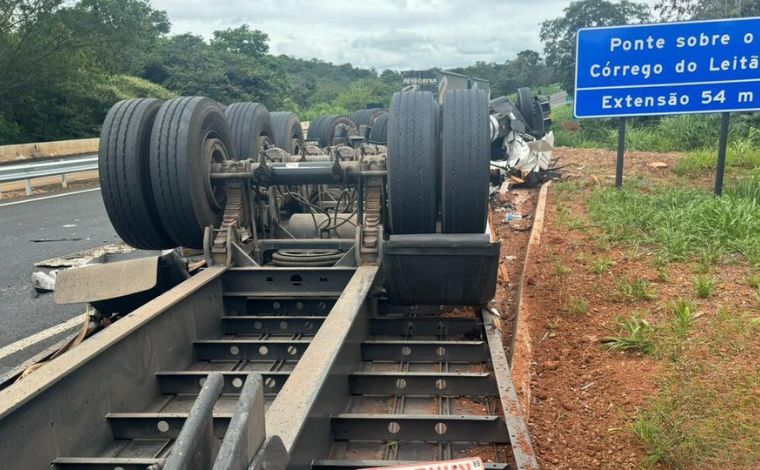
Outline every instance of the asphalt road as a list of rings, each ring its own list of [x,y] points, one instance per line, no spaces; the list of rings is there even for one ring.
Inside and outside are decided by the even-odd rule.
[[[30,280],[33,266],[36,262],[119,241],[107,217],[99,189],[95,191],[60,193],[54,197],[44,197],[0,204],[0,257],[2,264],[0,271],[0,347],[8,344],[65,321],[84,312],[84,305],[57,306],[53,302],[51,293],[36,296]]]

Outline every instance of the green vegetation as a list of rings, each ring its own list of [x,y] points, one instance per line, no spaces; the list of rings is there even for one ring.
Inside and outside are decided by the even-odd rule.
[[[647,280],[643,279],[625,280],[627,279],[615,279],[615,286],[617,291],[616,296],[619,300],[628,302],[652,300],[656,298],[656,296],[652,290]]]
[[[712,243],[707,243],[699,252],[699,263],[698,272],[708,273],[712,267],[719,263],[724,253],[720,246]]]
[[[626,128],[626,149],[633,151],[649,151],[658,152],[687,151],[691,152],[683,163],[679,163],[677,170],[682,173],[701,170],[714,167],[717,153],[717,144],[719,137],[720,115],[679,115],[680,116],[654,117],[629,119]],[[610,119],[574,120],[572,116],[572,105],[553,107],[552,114],[556,145],[583,148],[600,148],[615,149],[617,145],[618,129],[618,121]],[[741,167],[759,166],[760,162],[760,153],[756,149],[760,141],[760,118],[751,114],[735,114],[732,119],[729,137],[731,143],[727,158],[727,165]]]
[[[684,187],[656,188],[647,192],[628,190],[601,189],[593,192],[589,200],[589,212],[591,218],[613,242],[640,243],[655,246],[664,260],[685,260],[712,245],[711,250],[722,253],[743,255],[754,264],[760,263],[760,205],[757,195],[760,187],[760,178],[751,178],[743,181],[725,194],[721,199],[706,190]]]
[[[619,321],[617,334],[604,340],[609,349],[646,353],[661,364],[658,390],[636,414],[632,430],[645,446],[648,455],[644,465],[662,465],[671,468],[756,468],[760,453],[754,443],[760,442],[760,399],[757,394],[760,378],[756,358],[760,351],[760,319],[756,314],[760,299],[760,222],[760,173],[746,171],[739,180],[730,178],[723,197],[717,198],[708,190],[685,185],[669,186],[654,184],[644,187],[634,184],[621,191],[608,188],[596,188],[588,198],[590,226],[601,229],[598,239],[633,247],[648,247],[659,278],[667,283],[672,269],[682,269],[681,265],[668,269],[668,263],[675,261],[691,262],[697,274],[693,280],[693,297],[711,299],[700,305],[706,315],[699,314],[694,300],[680,298],[667,303],[665,319],[641,313]],[[744,261],[754,264],[744,282],[757,291],[757,302],[748,313],[734,312],[722,305],[713,315],[717,277],[710,273],[717,264]],[[615,281],[618,297],[631,301],[649,289],[632,281]]]
[[[707,275],[700,275],[695,277],[694,281],[694,285],[695,293],[698,298],[707,298],[711,296],[715,287],[715,280],[711,277]]]
[[[141,96],[164,98],[185,95],[204,95],[223,103],[242,101],[261,102],[271,109],[296,111],[305,122],[323,114],[344,114],[371,104],[388,106],[392,93],[401,89],[401,73],[389,69],[380,73],[346,64],[334,64],[316,59],[307,60],[270,54],[268,34],[245,25],[213,32],[211,40],[192,34],[171,35],[169,18],[165,12],[153,8],[149,0],[11,0],[2,3],[0,26],[0,144],[88,137],[96,136],[107,111],[117,100]],[[514,93],[518,87],[531,86],[545,94],[558,90],[553,70],[538,52],[524,49],[511,59],[498,62],[481,62],[455,71],[491,80],[493,95]]]
[[[583,217],[580,214],[572,212],[571,207],[564,205],[560,205],[557,210],[558,218],[558,224],[565,226],[573,230],[583,230],[586,224]]]
[[[628,0],[620,0],[616,2],[601,0],[583,0],[571,2],[563,11],[563,16],[542,22],[539,35],[544,44],[548,63],[553,64],[557,71],[556,75],[565,90],[572,91],[574,87],[575,53],[576,33],[579,28],[586,26],[607,26],[645,22],[650,20],[649,8],[646,4]]]
[[[549,95],[560,90],[556,83],[553,84],[554,70],[548,66],[538,52],[530,50],[523,50],[513,59],[500,64],[493,62],[488,63],[480,61],[472,66],[452,69],[454,72],[485,79],[490,82],[493,96],[514,94],[518,88],[528,86],[541,94]]]
[[[746,170],[750,170],[760,168],[760,150],[757,146],[759,145],[758,132],[756,128],[749,128],[749,134],[731,143],[727,149],[726,160],[726,166],[729,168],[737,168]],[[709,148],[688,152],[684,157],[679,160],[675,168],[676,173],[682,175],[698,174],[714,168],[716,164],[717,155],[716,150]]]
[[[681,298],[671,303],[669,307],[674,316],[673,322],[674,330],[678,338],[682,339],[685,338],[694,319],[694,315],[695,305],[691,301]]]
[[[242,101],[262,102],[271,109],[300,110],[306,119],[318,114],[345,113],[372,103],[387,105],[393,91],[400,88],[398,74],[391,72],[378,75],[375,71],[359,69],[348,64],[336,65],[316,60],[304,60],[269,54],[268,36],[245,25],[215,32],[211,41],[189,34],[169,36],[169,19],[163,11],[153,9],[145,0],[81,0],[75,3],[56,0],[14,0],[7,5],[15,20],[0,25],[0,144],[96,136],[107,110],[118,100],[141,96],[164,98],[183,95],[205,95],[223,103]]]
[[[626,351],[636,351],[651,354],[654,350],[654,329],[647,320],[642,318],[637,315],[634,315],[629,318],[622,318],[618,320],[619,335],[606,338],[602,341],[607,348],[615,350]]]
[[[754,274],[749,277],[748,282],[748,283],[752,288],[756,289],[760,289],[760,274]]]
[[[554,265],[556,277],[563,278],[565,277],[572,272],[572,269],[568,267],[557,261]]]
[[[757,319],[743,314],[733,314],[723,309],[702,328],[698,339],[686,338],[686,332],[693,323],[692,307],[687,307],[688,302],[678,302],[674,307],[676,336],[667,335],[657,340],[659,345],[667,340],[669,348],[678,348],[679,354],[671,357],[658,391],[637,416],[632,430],[648,448],[647,465],[664,464],[673,468],[755,468],[760,458],[760,448],[756,444],[760,439],[760,396],[756,393],[760,385],[760,368],[756,367],[756,358],[760,351]]]
[[[606,256],[602,256],[593,262],[592,267],[591,265],[590,271],[594,274],[600,275],[606,273],[611,267],[614,263],[610,257]]]
[[[588,301],[582,298],[573,298],[568,305],[568,309],[571,314],[578,315],[584,315],[588,313],[589,309],[589,305]]]
[[[670,274],[666,271],[664,267],[660,266],[662,267],[657,267],[657,281],[659,282],[666,283],[670,281]]]
[[[760,3],[752,0],[658,0],[655,4],[654,10],[659,14],[660,19],[667,21],[703,19],[726,18],[756,16],[760,15]]]

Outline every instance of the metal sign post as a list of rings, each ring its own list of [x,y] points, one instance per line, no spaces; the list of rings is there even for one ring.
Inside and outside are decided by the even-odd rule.
[[[716,168],[715,193],[718,197],[722,195],[725,165],[730,116],[729,112],[722,113],[717,165]]]
[[[620,26],[580,29],[577,34],[577,53],[575,83],[574,117],[579,118],[617,118],[695,113],[723,113],[718,161],[716,167],[715,194],[720,194],[722,190],[729,119],[729,112],[760,110],[760,59],[757,52],[760,47],[760,18],[739,18],[734,19]],[[621,185],[624,147],[624,120],[620,124],[616,186]]]
[[[626,118],[623,117],[619,119],[618,141],[617,148],[616,176],[615,183],[617,189],[622,189],[625,146]]]

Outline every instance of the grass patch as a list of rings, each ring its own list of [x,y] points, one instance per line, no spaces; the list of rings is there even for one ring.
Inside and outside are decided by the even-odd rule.
[[[622,279],[615,279],[615,285],[618,299],[622,301],[629,301],[627,302],[652,300],[656,298],[655,294],[652,290],[647,280],[643,279],[636,279],[632,280]]]
[[[626,319],[622,318],[618,320],[619,331],[618,335],[605,338],[603,342],[606,347],[613,350],[628,351],[638,351],[646,354],[650,354],[655,351],[654,339],[654,329],[648,321],[634,314],[632,317]]]
[[[657,357],[674,363],[682,359],[683,355],[684,344],[696,318],[696,306],[692,301],[682,298],[680,298],[668,304],[668,309],[671,315],[670,319],[665,324],[655,328],[654,337],[654,347]]]
[[[690,115],[638,118],[629,119],[626,128],[626,149],[632,151],[651,151],[658,152],[681,151],[694,151],[716,147],[719,137],[720,115]],[[553,127],[556,145],[583,148],[600,148],[615,149],[617,144],[618,120],[612,119],[574,120],[571,105],[554,107],[552,111]],[[757,118],[750,115],[734,115],[730,129],[729,139],[732,149],[741,149],[760,141],[760,136],[757,130]],[[713,163],[717,150],[705,150],[705,154],[711,154]]]
[[[737,183],[729,190],[734,197],[738,197],[754,201],[755,203],[760,204],[760,167],[755,167],[755,171],[749,175],[737,181]]]
[[[695,293],[698,298],[709,298],[712,294],[716,284],[715,280],[711,276],[707,275],[699,275],[694,278],[694,287]]]
[[[561,181],[552,184],[552,190],[553,190],[559,193],[568,193],[577,192],[583,189],[583,183],[578,179],[573,179],[571,180]]]
[[[684,377],[674,378],[667,382],[664,388],[634,423],[634,432],[642,440],[649,450],[645,464],[661,463],[677,468],[754,468],[758,461],[760,448],[757,444],[760,430],[757,423],[748,420],[760,418],[756,413],[744,413],[752,407],[759,408],[760,403],[753,393],[760,384],[757,374],[747,376],[740,372],[727,369],[720,375],[728,384],[724,385],[719,382],[704,383],[699,370],[686,372]]]
[[[568,306],[568,309],[571,314],[578,315],[584,315],[588,313],[589,309],[589,305],[588,301],[582,298],[576,298],[571,300]]]
[[[639,261],[644,258],[646,254],[642,247],[640,243],[632,243],[631,246],[626,255],[627,259],[631,261]]]
[[[703,273],[708,273],[713,267],[719,263],[724,253],[722,247],[718,245],[710,243],[699,251],[699,271]]]
[[[613,260],[607,256],[602,256],[594,261],[590,267],[590,271],[594,274],[600,275],[605,273],[609,271],[609,270],[614,264]]]
[[[657,270],[657,281],[662,283],[666,283],[670,281],[670,275],[667,270],[663,267],[658,267]]]
[[[749,315],[731,314],[725,310],[712,317],[704,317],[705,324],[697,335],[688,341],[680,340],[682,352],[679,360],[669,363],[658,391],[639,412],[632,429],[647,449],[648,455],[644,465],[662,464],[674,468],[756,468],[760,459],[760,371],[755,359],[760,355],[759,322]],[[686,315],[688,300],[673,305],[674,323],[688,323],[684,330],[693,329],[693,315]]]
[[[758,129],[752,128],[750,134],[744,137],[736,140],[727,148],[726,161],[726,167],[731,168],[754,169],[760,167],[760,149],[757,148],[758,144]],[[716,168],[717,158],[717,151],[711,148],[706,148],[690,152],[679,160],[674,168],[675,174],[684,175],[699,173]]]
[[[752,274],[748,279],[748,285],[753,288],[756,289],[760,289],[760,274]]]
[[[557,219],[558,224],[569,228],[575,230],[582,230],[585,226],[585,222],[580,214],[573,213],[569,207],[565,205],[558,206],[557,212],[558,216]]]
[[[591,220],[603,230],[610,241],[618,243],[647,244],[655,246],[663,260],[684,260],[708,250],[704,255],[706,262],[711,263],[724,254],[741,254],[754,264],[760,264],[760,206],[760,200],[754,198],[755,193],[760,194],[760,177],[748,179],[719,198],[706,190],[679,187],[656,188],[648,192],[626,190],[620,191],[609,188],[594,190],[589,199],[589,212]]]
[[[694,319],[695,305],[691,301],[684,299],[678,299],[670,304],[670,309],[673,314],[673,324],[676,335],[681,339],[686,337]]]
[[[571,268],[568,267],[558,261],[556,261],[554,265],[555,269],[555,274],[558,278],[562,279],[572,272]]]

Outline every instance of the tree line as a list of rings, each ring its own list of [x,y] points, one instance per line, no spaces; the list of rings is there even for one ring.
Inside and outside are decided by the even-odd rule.
[[[225,104],[237,101],[260,101],[273,110],[296,110],[305,121],[327,113],[346,113],[373,103],[387,105],[392,93],[401,88],[401,71],[357,68],[348,63],[338,65],[317,59],[306,60],[270,53],[267,33],[244,26],[214,32],[210,39],[190,34],[170,34],[170,21],[166,12],[153,8],[148,0],[0,0],[0,144],[97,136],[104,114],[117,100],[141,96],[165,98],[184,95],[205,95]],[[515,57],[498,62],[479,62],[453,71],[490,80],[494,95],[510,95],[520,86],[542,87],[557,82],[572,92],[575,34],[577,28],[665,19],[683,19],[722,16],[746,16],[760,13],[760,0],[660,0],[653,13],[645,3],[628,0],[579,0],[570,2],[561,17],[541,23],[540,32],[545,54],[530,50],[520,51]]]
[[[96,136],[106,111],[118,100],[140,96],[167,98],[184,95],[206,95],[222,103],[241,101],[262,102],[271,109],[297,111],[304,121],[326,113],[346,113],[373,103],[387,105],[393,92],[402,88],[400,71],[386,70],[380,73],[346,64],[337,65],[317,59],[306,60],[270,53],[268,35],[246,25],[214,32],[208,39],[192,34],[170,34],[170,20],[165,12],[153,8],[148,0],[0,0],[0,144]],[[480,63],[460,71],[493,80],[500,92],[508,93],[525,84],[549,81],[541,56],[535,51],[526,51],[513,60],[498,64]]]

